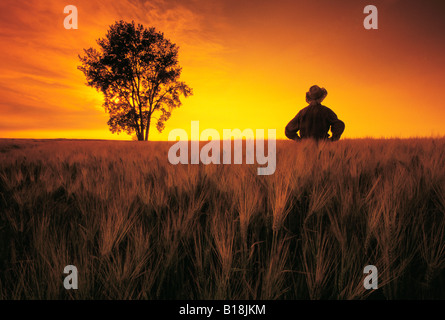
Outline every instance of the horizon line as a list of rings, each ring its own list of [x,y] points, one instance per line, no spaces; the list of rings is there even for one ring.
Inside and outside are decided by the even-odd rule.
[[[111,139],[89,138],[6,138],[0,137],[0,141],[11,140],[24,140],[55,141],[98,141],[121,142],[167,142],[174,143],[182,141],[194,142],[227,141],[240,141],[238,140],[246,141],[251,140],[255,141],[257,139],[247,139],[245,138],[241,139],[237,138],[227,139],[197,140],[188,139],[186,140],[151,140],[143,141],[128,139],[129,140]],[[370,136],[360,137],[348,137],[342,138],[336,142],[347,140],[392,140],[397,139],[401,140],[424,139],[445,139],[445,135],[438,136],[434,136],[420,136],[400,137],[396,136],[386,137],[374,137]],[[285,138],[276,138],[275,141],[293,141],[293,140]],[[270,139],[264,138],[265,142]]]

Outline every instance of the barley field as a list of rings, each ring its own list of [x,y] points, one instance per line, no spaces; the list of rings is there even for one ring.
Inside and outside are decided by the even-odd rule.
[[[167,160],[169,142],[37,140],[0,140],[0,299],[245,299],[284,300],[307,299],[445,299],[445,138],[418,138],[414,139],[345,139],[335,143],[277,141],[277,168],[273,175],[257,176],[257,165],[172,165]],[[63,285],[65,265],[75,265],[78,270],[78,290],[66,290]],[[363,268],[373,264],[378,270],[378,290],[365,290]]]

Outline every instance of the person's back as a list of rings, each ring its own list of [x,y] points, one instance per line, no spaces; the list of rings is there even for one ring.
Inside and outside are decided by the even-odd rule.
[[[288,124],[285,129],[285,134],[289,139],[296,140],[307,138],[312,138],[317,140],[328,139],[330,134],[328,132],[331,128],[332,136],[330,140],[335,141],[340,139],[340,137],[344,130],[345,126],[343,122],[337,118],[337,115],[332,110],[325,106],[321,105],[321,101],[326,97],[327,93],[326,89],[316,86],[312,86],[306,95],[306,99],[309,105],[300,111]]]

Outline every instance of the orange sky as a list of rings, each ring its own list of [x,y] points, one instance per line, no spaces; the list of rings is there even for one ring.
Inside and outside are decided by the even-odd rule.
[[[200,120],[200,130],[214,128],[221,132],[226,128],[277,129],[277,138],[284,138],[284,126],[305,105],[305,93],[311,85],[317,84],[329,90],[324,105],[332,108],[346,124],[345,137],[399,137],[445,135],[445,107],[441,93],[445,87],[445,0],[408,1],[396,0],[363,1],[359,0],[336,1],[328,0],[149,0],[123,0],[119,1],[99,0],[64,1],[56,0],[1,0],[0,7],[0,138],[63,138],[130,139],[126,134],[111,134],[106,123],[108,118],[102,107],[102,96],[92,88],[86,86],[84,75],[77,68],[83,48],[97,47],[95,40],[104,36],[110,24],[117,20],[133,20],[146,26],[154,26],[180,47],[179,58],[183,70],[182,79],[194,89],[194,96],[183,100],[183,107],[174,111],[163,132],[159,134],[153,124],[150,133],[150,140],[167,140],[169,131],[176,128],[190,129],[190,121]],[[368,4],[376,5],[379,11],[379,30],[365,30],[363,26],[363,8]],[[65,30],[63,8],[69,4],[77,6],[79,13],[79,30]]]

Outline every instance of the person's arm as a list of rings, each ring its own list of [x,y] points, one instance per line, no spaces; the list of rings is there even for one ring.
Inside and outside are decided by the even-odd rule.
[[[329,123],[331,127],[332,137],[329,139],[333,141],[338,141],[340,138],[345,128],[345,125],[343,121],[339,120],[337,116],[333,111],[329,109],[328,118]]]
[[[292,140],[299,140],[301,139],[299,135],[297,133],[299,130],[299,119],[300,113],[298,113],[287,125],[285,128],[285,133],[286,137]]]

